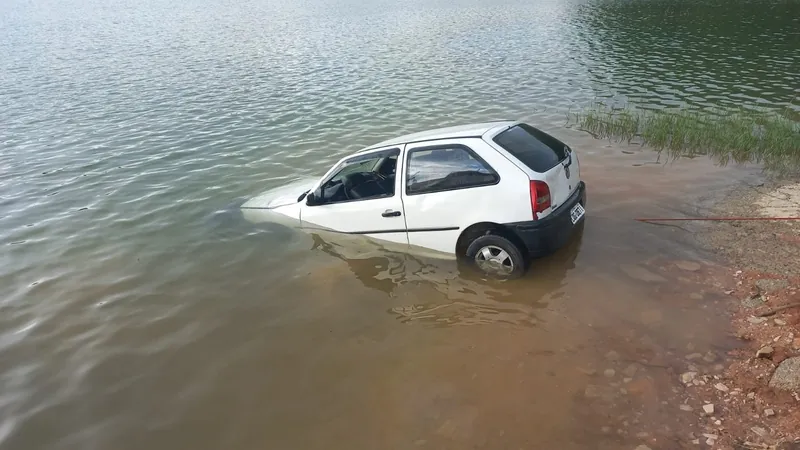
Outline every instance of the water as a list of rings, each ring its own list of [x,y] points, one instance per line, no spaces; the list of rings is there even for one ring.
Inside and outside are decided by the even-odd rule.
[[[784,108],[796,104],[800,66],[800,10],[797,2],[662,2],[380,1],[366,3],[347,0],[186,2],[10,1],[0,3],[0,446],[5,449],[74,448],[457,448],[476,447],[613,448],[634,438],[635,426],[669,438],[681,424],[664,431],[655,425],[678,420],[661,402],[681,356],[689,345],[720,354],[725,321],[686,296],[706,289],[695,274],[672,273],[674,257],[702,260],[680,230],[636,224],[627,219],[640,213],[671,214],[692,212],[697,195],[754,175],[694,161],[659,168],[648,153],[629,155],[563,126],[567,111],[605,97],[653,108],[677,105]],[[358,256],[316,237],[242,221],[236,208],[245,198],[303,175],[320,173],[343,154],[398,134],[440,125],[510,118],[529,120],[567,139],[580,151],[591,195],[586,232],[571,247],[534,267],[529,278],[514,284],[487,283],[449,263],[384,252],[379,247]],[[615,389],[622,389],[621,371],[632,361],[642,363],[628,396],[586,395],[587,384],[604,386],[585,367],[616,367]],[[622,433],[614,421],[635,413]],[[611,348],[628,361],[602,359]],[[700,273],[710,277],[716,266],[704,266]]]

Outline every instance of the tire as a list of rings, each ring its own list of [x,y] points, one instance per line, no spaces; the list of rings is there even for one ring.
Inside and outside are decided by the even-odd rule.
[[[502,236],[491,234],[480,236],[471,242],[466,251],[466,257],[479,271],[494,278],[507,279],[519,278],[525,273],[527,262],[518,246]]]

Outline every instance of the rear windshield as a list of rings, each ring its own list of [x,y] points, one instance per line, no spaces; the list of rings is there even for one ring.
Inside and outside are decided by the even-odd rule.
[[[519,124],[499,134],[494,138],[495,142],[535,172],[543,173],[548,171],[554,167],[567,156],[564,144],[552,137],[526,124]]]

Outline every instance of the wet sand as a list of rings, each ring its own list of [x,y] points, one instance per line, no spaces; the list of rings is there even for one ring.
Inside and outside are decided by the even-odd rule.
[[[690,214],[698,209],[698,191],[717,192],[758,173],[739,169],[722,169],[700,160],[652,166],[653,153],[626,154],[613,146],[598,150],[596,142],[584,139],[578,148],[589,193],[586,228],[566,249],[534,263],[527,277],[511,282],[488,282],[459,267],[457,263],[375,250],[363,258],[344,257],[345,251],[315,235],[292,238],[306,253],[290,261],[294,270],[276,282],[273,276],[253,277],[230,291],[199,296],[180,313],[163,313],[163,319],[115,329],[103,344],[104,357],[81,360],[80,351],[64,362],[65,374],[77,370],[81,375],[73,384],[68,376],[43,384],[37,395],[54,395],[45,406],[22,413],[6,443],[10,449],[49,448],[141,449],[202,448],[404,449],[409,448],[617,449],[646,444],[653,448],[680,448],[689,442],[689,418],[678,409],[679,376],[687,353],[701,353],[705,359],[697,362],[711,372],[737,341],[730,336],[721,293],[705,284],[723,268],[695,246],[686,230],[635,222],[636,217]],[[169,306],[152,304],[153,311]]]

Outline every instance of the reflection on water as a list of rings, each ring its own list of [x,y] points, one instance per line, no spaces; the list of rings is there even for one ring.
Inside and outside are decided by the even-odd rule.
[[[337,251],[337,246],[324,240],[320,235],[312,234],[313,249],[321,251],[346,263],[352,273],[365,287],[378,290],[412,303],[392,307],[388,310],[403,323],[418,321],[443,326],[499,323],[532,326],[537,322],[535,310],[547,307],[548,302],[563,295],[559,289],[564,281],[567,273],[575,267],[574,261],[578,253],[583,235],[578,233],[566,248],[546,260],[538,261],[536,265],[546,265],[555,269],[539,275],[534,273],[527,281],[525,298],[515,297],[515,291],[524,281],[501,281],[482,279],[479,273],[459,260],[427,259],[407,253],[384,252],[367,252],[367,257],[355,256],[348,259]]]
[[[691,196],[708,194],[750,175],[696,161],[657,166],[650,155],[597,142],[563,126],[566,111],[606,96],[654,108],[678,104],[783,107],[797,94],[798,2],[613,0],[529,1],[421,0],[192,1],[3,0],[0,4],[0,371],[0,445],[4,449],[347,448],[618,448],[636,441],[634,428],[669,424],[675,411],[661,406],[687,347],[718,353],[723,327],[700,277],[710,275],[712,264],[693,274],[675,273],[671,258],[703,260],[687,243],[684,230],[633,223],[635,215],[698,213]],[[554,256],[536,262],[525,279],[506,283],[487,282],[456,263],[407,255],[362,243],[359,253],[281,226],[244,222],[237,206],[256,193],[323,170],[345,153],[395,135],[430,127],[508,118],[528,120],[554,132],[579,150],[589,190],[588,224],[582,238]],[[638,415],[625,427],[612,422],[614,404]],[[589,369],[617,371],[608,380],[587,374]],[[683,436],[674,423],[661,437]],[[641,366],[633,376],[621,375],[633,363]],[[613,349],[620,359],[603,359]]]

